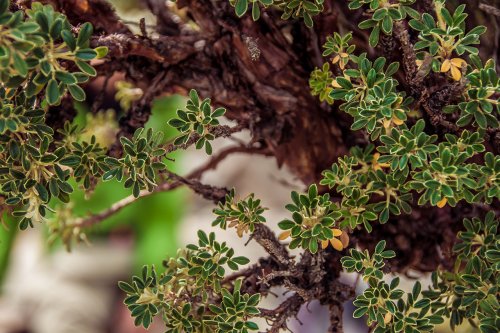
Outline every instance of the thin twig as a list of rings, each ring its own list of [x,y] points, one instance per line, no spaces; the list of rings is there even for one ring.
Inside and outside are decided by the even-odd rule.
[[[169,178],[175,182],[179,182],[187,186],[192,189],[195,193],[199,194],[204,198],[212,201],[216,203],[223,201],[229,190],[225,188],[217,187],[209,185],[203,184],[197,180],[188,178],[185,178],[174,173],[169,171],[164,172]]]
[[[268,148],[262,148],[242,146],[233,146],[228,148],[227,148],[211,158],[207,163],[193,171],[190,175],[189,179],[199,179],[205,172],[209,170],[214,169],[224,160],[230,155],[237,153],[254,154],[262,154],[268,156],[272,154]]]
[[[133,203],[140,198],[145,197],[152,195],[156,193],[168,191],[172,190],[182,185],[183,184],[179,181],[169,183],[167,182],[162,184],[157,187],[152,191],[142,190],[138,197],[130,195],[120,200],[114,204],[109,208],[99,213],[86,218],[83,218],[77,221],[73,226],[83,228],[89,227],[99,223],[122,210],[123,209]]]
[[[222,125],[210,128],[209,131],[215,138],[224,137],[228,137],[235,133],[239,132],[246,128],[245,124],[239,124],[232,127],[226,125]],[[167,153],[173,152],[179,149],[185,150],[186,149],[197,142],[200,137],[201,136],[197,134],[192,134],[189,138],[186,143],[180,145],[176,145],[172,143],[167,144],[165,149]]]

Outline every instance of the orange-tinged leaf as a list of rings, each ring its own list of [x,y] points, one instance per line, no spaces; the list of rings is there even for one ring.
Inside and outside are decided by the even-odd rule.
[[[447,198],[445,196],[444,198],[437,202],[437,207],[442,208],[445,206],[447,202]]]
[[[328,247],[329,241],[327,240],[322,240],[321,243],[321,247],[322,249],[326,249]]]
[[[344,248],[348,247],[349,243],[349,235],[345,232],[344,231],[340,237],[340,241],[341,241]]]
[[[288,230],[289,231],[285,231],[280,234],[278,238],[280,240],[284,240],[288,238],[290,236],[291,232]]]
[[[336,238],[331,238],[330,241],[331,245],[333,246],[335,250],[340,251],[344,248],[342,242],[340,240]]]

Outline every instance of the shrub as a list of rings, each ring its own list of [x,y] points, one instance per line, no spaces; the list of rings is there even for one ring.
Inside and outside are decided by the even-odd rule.
[[[150,0],[149,7],[159,16],[155,34],[149,34],[145,23],[140,23],[142,35],[134,35],[103,0],[68,1],[55,8],[35,2],[0,0],[0,209],[17,218],[21,230],[47,221],[52,238],[61,238],[69,249],[74,241],[87,240],[87,230],[144,196],[185,185],[215,204],[213,227],[235,228],[239,238],[247,234],[269,253],[252,265],[223,242],[216,241],[214,232],[198,231],[198,244],[191,244],[164,262],[164,268],[147,267],[130,281],[119,283],[136,324],[149,328],[154,316],[161,316],[169,332],[245,332],[259,330],[252,318],[267,318],[270,333],[287,328],[287,319],[296,315],[302,304],[315,300],[330,308],[331,332],[342,332],[342,303],[355,297],[355,317],[365,317],[372,332],[431,332],[446,320],[453,329],[466,321],[483,332],[498,332],[499,322],[500,239],[498,234],[500,187],[499,81],[496,62],[484,59],[479,38],[488,31],[473,18],[467,22],[466,6],[440,0],[275,1],[271,0],[179,1],[177,9],[186,6],[188,15]],[[308,185],[306,193],[292,192],[288,206],[289,217],[276,224],[284,231],[277,237],[267,225],[263,203],[252,193],[239,199],[237,191],[199,183],[198,176],[233,152],[274,155]],[[86,101],[85,85],[95,76],[110,77],[115,70],[125,73],[126,81],[119,84],[116,97],[122,106],[118,139],[111,147],[102,147],[93,135],[85,141],[81,132],[93,130],[73,125],[73,101]],[[171,152],[194,145],[212,155],[212,140],[229,135],[250,128],[253,142],[220,151],[195,175],[179,176],[165,166]],[[97,215],[77,216],[57,203],[69,204],[75,184],[91,195],[95,185],[115,178],[132,194]],[[186,108],[167,124],[180,132],[174,141],[163,144],[163,132],[143,129],[155,97],[173,89],[188,94]],[[399,288],[399,277],[388,277],[411,267],[423,272],[433,271],[430,287],[416,281],[410,293]],[[257,307],[274,286],[283,286],[294,293],[274,310]],[[339,281],[340,271],[357,272],[369,286],[361,295],[354,297],[354,287]],[[429,254],[428,265],[409,264],[407,259],[435,248],[443,250],[453,245],[453,251],[437,260],[437,255]],[[358,28],[341,20],[348,15],[359,22]],[[220,125],[223,116],[236,121],[237,125]],[[290,256],[288,249],[301,249],[299,258]],[[384,234],[385,225],[392,225],[393,235]],[[482,6],[496,16],[499,9]],[[332,21],[342,26],[336,33]],[[321,53],[317,39],[324,43]]]

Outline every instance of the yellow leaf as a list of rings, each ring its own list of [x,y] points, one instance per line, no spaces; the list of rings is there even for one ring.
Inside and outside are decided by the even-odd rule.
[[[339,54],[338,56],[337,54],[332,60],[332,64],[337,64],[335,63],[339,62],[340,58]]]
[[[329,243],[328,240],[322,240],[321,243],[321,247],[322,249],[326,249],[327,248]]]
[[[451,63],[450,60],[446,59],[442,64],[441,68],[441,72],[443,72],[444,73],[449,71],[451,67]]]
[[[451,64],[456,67],[460,68],[467,63],[466,62],[466,61],[460,58],[454,58],[450,60]]]
[[[336,88],[340,88],[342,87],[338,84],[336,79],[332,80],[332,86]]]
[[[451,73],[452,77],[455,81],[459,81],[461,78],[462,74],[459,68],[455,67],[456,66],[451,66]]]
[[[342,234],[342,230],[334,228],[330,229],[332,230],[334,236],[336,236],[336,237],[341,235]]]
[[[447,199],[445,196],[444,198],[439,201],[438,200],[437,207],[442,208],[446,205],[447,201]]]

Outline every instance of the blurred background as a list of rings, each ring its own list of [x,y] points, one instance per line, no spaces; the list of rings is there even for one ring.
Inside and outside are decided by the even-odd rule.
[[[0,333],[98,333],[113,332],[128,333],[145,331],[135,327],[128,311],[122,303],[124,296],[117,287],[117,281],[131,278],[144,264],[160,267],[163,260],[176,253],[177,248],[195,241],[197,229],[211,230],[213,204],[197,197],[185,188],[166,193],[160,193],[141,199],[97,226],[88,234],[90,243],[74,246],[69,254],[59,242],[49,243],[46,224],[24,232],[17,232],[16,222],[9,219],[0,232]],[[303,185],[293,181],[294,177],[285,170],[278,168],[274,159],[261,156],[231,155],[214,170],[204,174],[202,182],[218,186],[235,187],[242,196],[254,192],[269,209],[265,214],[270,227],[277,230],[277,223],[286,216],[285,206],[292,190],[303,190]],[[85,198],[83,191],[76,190],[72,197],[73,207],[58,207],[59,209],[70,208],[79,216],[100,212],[131,193],[120,184],[112,181],[99,185],[89,198]],[[87,126],[104,146],[113,142],[117,127],[114,109],[91,112],[91,101],[87,104],[74,105],[79,110],[75,123]],[[184,108],[185,99],[179,96],[157,98],[147,127],[164,132],[166,141],[176,135],[175,131],[167,126],[167,121],[174,115],[177,108]],[[326,332],[328,325],[328,312],[318,304],[313,303],[299,313],[300,322],[294,322],[289,325],[297,333]],[[144,17],[147,24],[154,24],[154,17],[134,0],[113,0],[119,14],[135,30],[140,19]],[[168,164],[172,170],[184,175],[206,162],[207,156],[202,152],[192,149],[170,155],[174,160]],[[254,242],[245,248],[235,232],[217,231],[219,239],[225,239],[238,253],[254,260],[265,254]],[[363,333],[368,331],[362,321],[352,321],[352,306],[347,303],[344,317],[345,333]],[[271,308],[279,304],[283,290],[275,290],[278,298],[264,300],[261,306]],[[161,322],[156,322],[148,332],[165,332]],[[214,151],[233,143],[228,140],[217,140]],[[344,276],[346,283],[355,283],[355,276]],[[248,133],[242,133],[236,138],[247,141]],[[102,89],[102,82],[94,82],[94,90]],[[362,292],[364,286],[360,283],[357,290]],[[466,327],[461,332],[474,332]],[[134,89],[123,85],[120,89]],[[450,331],[445,325],[442,332]],[[260,322],[261,330],[266,326]]]

